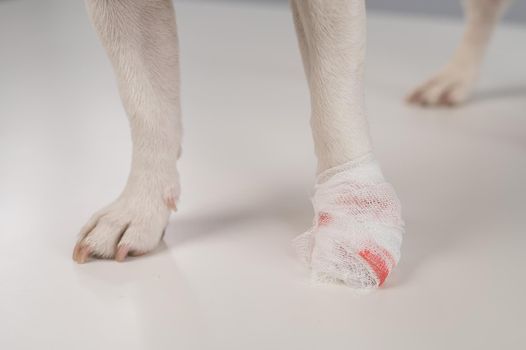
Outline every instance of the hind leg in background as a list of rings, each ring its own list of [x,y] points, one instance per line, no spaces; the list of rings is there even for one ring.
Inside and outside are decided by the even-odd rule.
[[[372,153],[364,104],[363,76],[365,53],[365,0],[292,0],[291,5],[299,43],[311,96],[311,124],[318,163],[318,176],[313,197],[314,217],[313,227],[294,241],[301,259],[311,268],[314,280],[341,283],[357,288],[375,288],[383,283],[400,258],[400,249],[403,231],[400,205],[392,186],[386,182],[379,166]]]
[[[112,258],[121,261],[128,255],[143,254],[152,250],[158,245],[168,220],[171,209],[175,209],[179,195],[179,180],[176,165],[180,150],[181,127],[180,123],[178,49],[175,16],[170,0],[133,0],[121,1],[99,0],[85,0],[94,26],[111,60],[117,79],[121,98],[129,119],[133,146],[131,169],[126,186],[119,197],[112,203],[95,214],[83,228],[73,254],[74,260],[83,264],[89,257]]]
[[[417,88],[407,98],[407,102],[425,106],[433,106],[437,105],[452,106],[462,103],[471,95],[489,40],[499,18],[510,1],[506,0],[465,0],[466,25],[464,34],[460,44],[448,64],[440,72]]]

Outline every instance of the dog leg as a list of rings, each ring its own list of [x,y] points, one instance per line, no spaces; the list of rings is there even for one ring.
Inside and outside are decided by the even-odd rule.
[[[466,25],[464,34],[460,44],[448,64],[440,72],[417,88],[407,98],[407,102],[424,106],[431,105],[453,106],[464,102],[471,94],[480,69],[481,64],[492,33],[499,18],[510,1],[506,0],[465,0]]]
[[[151,251],[158,245],[169,217],[170,209],[175,210],[179,194],[179,180],[176,164],[180,151],[181,127],[180,123],[178,49],[175,16],[170,0],[130,0],[124,1],[102,0],[85,0],[94,26],[111,60],[117,79],[122,101],[129,118],[133,146],[131,171],[126,185],[122,193],[113,203],[96,213],[81,231],[73,256],[75,261],[83,263],[90,257],[113,258],[121,262],[128,255],[139,255]]]
[[[363,69],[365,56],[365,0],[290,0],[311,96],[311,123],[318,164],[318,173],[313,200],[315,215],[313,228],[294,240],[300,256],[311,268],[315,280],[337,282],[360,288],[373,288],[382,284],[399,259],[403,227],[398,199],[393,189],[384,179],[380,169],[372,154],[364,103]]]

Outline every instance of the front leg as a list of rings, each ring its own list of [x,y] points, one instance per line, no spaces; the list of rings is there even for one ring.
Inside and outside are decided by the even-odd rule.
[[[472,93],[489,40],[499,18],[510,1],[506,0],[465,0],[466,27],[463,37],[459,46],[449,62],[439,73],[415,89],[407,98],[407,102],[424,106],[442,105],[447,106],[457,105],[465,101]]]
[[[365,0],[291,0],[297,33],[311,95],[311,123],[318,164],[318,173],[313,200],[315,214],[313,227],[295,240],[300,256],[310,267],[316,280],[338,282],[359,288],[373,288],[381,285],[399,260],[403,228],[399,203],[393,188],[386,182],[372,153],[364,104],[364,90],[363,77],[365,53]]]
[[[180,151],[181,127],[180,123],[178,49],[175,16],[170,0],[132,0],[122,1],[100,0],[85,0],[94,26],[111,60],[117,79],[122,101],[129,118],[133,147],[131,171],[126,185],[122,193],[113,203],[96,213],[81,231],[73,256],[75,261],[83,263],[90,257],[113,258],[121,262],[128,255],[138,255],[151,251],[158,245],[169,217],[170,209],[175,210],[179,194],[179,180],[176,164]]]

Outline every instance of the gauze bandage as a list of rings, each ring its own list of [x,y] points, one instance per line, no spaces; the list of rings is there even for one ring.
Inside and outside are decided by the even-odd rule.
[[[400,249],[402,240],[403,228],[400,203],[392,186],[384,180],[380,167],[370,154],[358,159],[328,170],[320,174],[316,182],[314,195],[312,200],[315,214],[313,226],[310,230],[296,238],[294,242],[300,258],[312,269],[313,277],[316,281],[342,283],[357,288],[372,288],[380,286],[400,259]]]

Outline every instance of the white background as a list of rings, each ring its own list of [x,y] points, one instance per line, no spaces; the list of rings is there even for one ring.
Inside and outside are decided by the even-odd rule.
[[[524,27],[505,25],[496,33],[475,98],[465,106],[455,110],[411,108],[401,102],[406,92],[444,62],[461,34],[461,23],[404,17],[370,16],[367,70],[367,102],[376,153],[402,201],[407,226],[401,262],[381,291],[361,296],[344,287],[310,285],[308,272],[296,261],[289,241],[309,227],[312,217],[309,198],[315,165],[308,121],[309,101],[290,16],[285,6],[176,3],[181,40],[185,136],[181,168],[183,191],[181,210],[171,219],[163,245],[153,254],[121,263],[101,260],[78,266],[70,259],[77,232],[91,213],[112,200],[125,184],[130,158],[129,132],[109,63],[87,19],[82,2],[65,0],[0,2],[0,349],[439,349],[526,349],[525,320],[526,168],[526,52]]]

